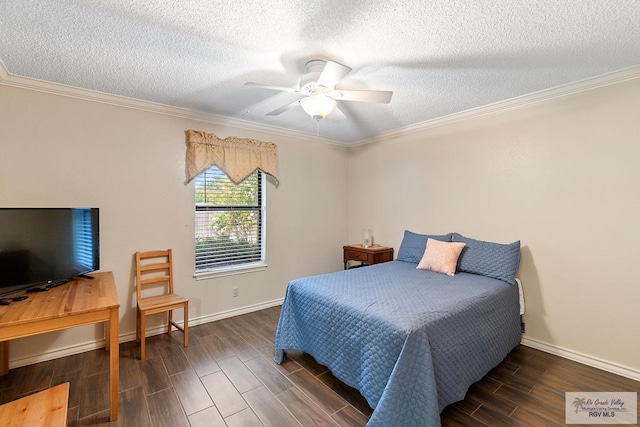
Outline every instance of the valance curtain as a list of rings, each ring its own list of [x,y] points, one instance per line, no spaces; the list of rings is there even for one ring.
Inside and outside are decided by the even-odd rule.
[[[187,183],[213,165],[225,172],[232,181],[237,184],[242,181],[258,169],[272,177],[278,186],[277,170],[278,166],[276,146],[274,143],[259,141],[254,139],[231,137],[220,139],[216,135],[194,130],[185,130],[187,147],[186,162]]]

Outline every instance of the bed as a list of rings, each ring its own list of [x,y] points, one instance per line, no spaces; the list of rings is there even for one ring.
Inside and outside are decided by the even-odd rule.
[[[520,341],[520,312],[518,286],[514,283],[519,257],[519,242],[508,245],[501,245],[470,239],[455,233],[438,236],[421,235],[406,231],[398,255],[398,260],[376,265],[294,280],[288,285],[276,334],[274,361],[281,363],[286,349],[296,349],[308,353],[345,383],[359,390],[374,410],[367,426],[436,426],[440,424],[439,412],[449,404],[463,399],[469,386],[480,379],[503,359]],[[428,270],[417,269],[418,259],[426,249],[428,237],[448,242],[466,240],[466,245],[458,261],[456,274],[451,276]]]

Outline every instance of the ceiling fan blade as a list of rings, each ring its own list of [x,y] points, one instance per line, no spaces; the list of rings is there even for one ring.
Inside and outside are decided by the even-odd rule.
[[[389,103],[394,92],[388,91],[353,90],[333,90],[326,95],[337,100],[347,101],[371,102],[376,103]]]
[[[332,61],[327,61],[325,66],[318,79],[317,85],[323,86],[329,89],[335,88],[333,87],[353,70],[351,68]]]
[[[345,120],[346,119],[346,115],[336,106],[330,114],[325,117],[329,120],[333,122]]]
[[[300,103],[299,100],[298,100],[291,103],[272,111],[266,114],[268,116],[276,116],[281,114],[296,107]]]
[[[295,93],[299,92],[299,90],[295,88],[268,85],[254,82],[247,82],[243,85],[251,87],[255,87],[273,90],[291,92]]]

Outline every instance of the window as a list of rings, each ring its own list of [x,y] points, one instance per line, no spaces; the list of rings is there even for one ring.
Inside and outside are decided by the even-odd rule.
[[[218,167],[213,166],[195,178],[195,271],[197,276],[209,273],[222,273],[253,268],[263,268],[265,257],[264,243],[265,229],[264,177],[262,172],[257,171],[236,186]]]

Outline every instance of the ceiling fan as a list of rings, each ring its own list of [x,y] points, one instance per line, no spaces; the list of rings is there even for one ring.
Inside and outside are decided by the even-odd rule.
[[[276,86],[252,82],[245,83],[246,86],[296,93],[304,97],[265,114],[269,116],[277,116],[301,104],[305,112],[318,121],[330,114],[334,119],[345,119],[344,113],[337,107],[336,101],[351,101],[381,103],[389,103],[393,94],[391,91],[351,90],[336,89],[335,86],[353,70],[349,67],[332,61],[314,59],[306,63],[307,74],[302,77],[297,87],[292,88]]]

